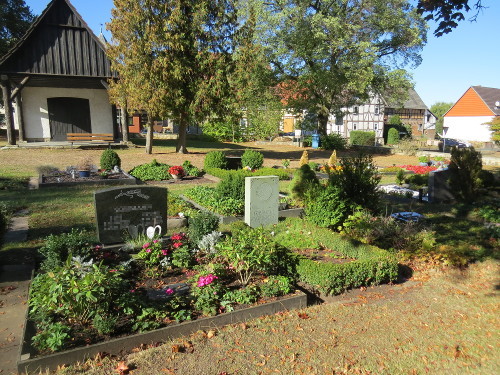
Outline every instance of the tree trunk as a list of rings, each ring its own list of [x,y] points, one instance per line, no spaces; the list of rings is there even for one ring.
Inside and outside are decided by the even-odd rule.
[[[327,135],[327,131],[328,115],[319,114],[318,117],[318,133],[322,135]]]
[[[120,108],[121,114],[121,120],[122,136],[122,140],[124,143],[129,141],[128,122],[128,117],[127,108],[126,104]]]
[[[16,112],[17,120],[19,131],[19,139],[20,143],[25,141],[24,122],[23,111],[22,100],[22,96],[20,91],[17,95],[16,100]]]
[[[186,135],[188,124],[188,117],[186,114],[182,114],[180,118],[179,117],[178,139],[176,150],[177,153],[187,154],[188,152],[187,148],[186,147]]]
[[[153,123],[150,116],[148,114],[147,130],[146,139],[146,143],[145,152],[148,154],[152,154],[153,138]]]
[[[6,76],[1,76],[1,85],[2,93],[4,104],[5,115],[5,119],[7,134],[7,143],[10,145],[15,145],[16,143],[15,135],[13,118],[12,113],[12,102],[10,98],[10,84]]]

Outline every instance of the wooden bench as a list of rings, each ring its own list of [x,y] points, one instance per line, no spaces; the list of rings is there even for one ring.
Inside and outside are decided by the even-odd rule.
[[[91,134],[93,133],[67,133],[67,140],[71,143],[72,147],[74,143],[97,144],[106,144],[109,146],[114,140],[113,134],[109,133]]]

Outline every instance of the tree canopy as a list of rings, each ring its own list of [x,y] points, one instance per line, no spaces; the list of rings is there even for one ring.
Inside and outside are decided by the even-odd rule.
[[[426,29],[424,21],[407,0],[339,0],[327,2],[302,0],[271,0],[264,2],[250,0],[246,2],[259,9],[259,28],[260,42],[280,79],[294,89],[295,94],[289,95],[288,108],[305,109],[318,115],[320,133],[325,133],[328,116],[367,98],[374,92],[381,92],[393,98],[404,99],[410,85],[408,73],[401,68],[409,64],[419,65],[420,61],[420,51],[426,40]]]
[[[179,127],[179,135],[176,152],[186,153],[186,131],[189,125],[206,118],[214,113],[223,115],[225,103],[223,99],[229,92],[228,74],[233,68],[231,55],[236,27],[236,13],[232,0],[115,0],[112,21],[108,26],[112,34],[112,44],[108,50],[114,68],[119,74],[120,79],[110,84],[110,97],[119,104],[126,96],[129,110],[142,109],[147,111],[151,130],[152,119],[158,117],[171,118]]]
[[[0,0],[0,58],[8,52],[13,46],[24,34],[34,19],[34,16],[24,0]]]
[[[437,120],[435,126],[435,131],[437,135],[442,135],[443,131],[444,114],[454,105],[454,103],[448,102],[436,102],[431,106],[430,110],[437,118]]]
[[[418,9],[421,14],[425,14],[425,20],[433,20],[438,22],[438,26],[434,32],[434,35],[438,36],[438,37],[451,32],[454,28],[458,26],[458,22],[465,20],[465,14],[471,10],[470,4],[475,3],[471,6],[477,11],[470,19],[475,21],[480,11],[484,8],[482,5],[482,0],[419,0],[418,5]]]

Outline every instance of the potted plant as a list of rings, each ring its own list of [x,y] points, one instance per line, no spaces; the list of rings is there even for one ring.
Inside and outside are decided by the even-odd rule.
[[[429,164],[429,157],[427,156],[421,156],[418,158],[420,166],[428,166]]]
[[[107,179],[109,175],[109,171],[105,170],[104,170],[100,172],[99,171],[99,176],[103,179]]]
[[[80,160],[77,166],[79,172],[79,176],[82,177],[90,177],[90,171],[93,165],[92,163],[92,159],[90,157],[86,156]]]
[[[171,167],[170,167],[168,172],[170,173],[173,179],[181,179],[185,176],[185,172],[182,166],[173,166]]]

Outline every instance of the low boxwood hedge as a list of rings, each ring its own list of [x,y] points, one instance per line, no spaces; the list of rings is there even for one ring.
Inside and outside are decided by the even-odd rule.
[[[217,168],[210,168],[206,169],[207,173],[221,179],[225,179],[228,175],[233,174],[240,174],[246,177],[267,176],[274,175],[279,177],[279,180],[291,180],[291,174],[290,170],[275,168],[264,167],[253,171],[246,170],[242,169],[238,170],[228,170]]]
[[[338,294],[348,289],[361,286],[374,285],[395,280],[398,275],[398,263],[396,257],[388,251],[372,246],[358,243],[326,228],[320,228],[306,221],[295,218],[290,218],[276,225],[276,240],[281,243],[287,242],[283,239],[295,233],[300,233],[310,242],[320,244],[321,247],[334,250],[347,258],[355,258],[351,262],[339,264],[317,261],[301,256],[297,266],[297,270],[299,281],[306,283],[327,295]],[[299,240],[295,247],[302,247]]]

